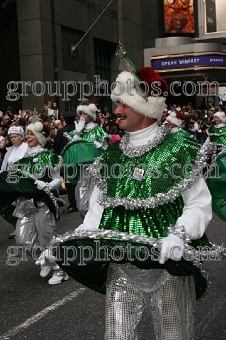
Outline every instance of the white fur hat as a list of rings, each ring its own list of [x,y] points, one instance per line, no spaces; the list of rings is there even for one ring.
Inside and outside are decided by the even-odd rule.
[[[178,117],[176,112],[174,111],[170,111],[170,113],[168,117],[166,119],[167,122],[171,122],[172,123],[178,127],[181,127],[182,123],[182,120],[179,118]]]
[[[114,89],[111,94],[111,98],[114,102],[118,101],[129,106],[137,112],[141,114],[155,119],[159,119],[162,117],[165,107],[165,98],[168,93],[168,87],[166,81],[150,67],[144,67],[136,73],[140,81],[137,86],[137,80],[133,73],[126,71],[122,71],[118,76],[116,80],[116,85]],[[141,87],[145,93],[145,96],[142,93]]]
[[[80,113],[83,112],[92,118],[93,121],[96,121],[96,113],[98,110],[95,104],[94,103],[90,103],[88,99],[83,99],[79,106],[78,106],[76,111],[79,117],[80,115]]]
[[[215,113],[214,116],[219,118],[224,125],[226,122],[226,115],[224,111],[219,111]]]
[[[32,131],[35,136],[42,147],[44,147],[46,143],[46,139],[43,133],[43,124],[40,122],[30,123],[26,128],[26,133],[29,129],[29,131]]]
[[[13,134],[17,134],[21,136],[23,139],[24,137],[24,129],[22,127],[18,126],[14,126],[10,127],[8,131],[8,135]]]

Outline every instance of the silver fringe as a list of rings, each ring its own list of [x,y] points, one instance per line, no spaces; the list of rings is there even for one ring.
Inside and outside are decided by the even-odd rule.
[[[125,134],[122,138],[119,146],[122,151],[124,155],[128,156],[129,158],[138,157],[150,151],[154,148],[158,146],[164,139],[167,134],[170,133],[170,129],[163,125],[159,127],[159,130],[157,134],[151,142],[150,140],[147,144],[135,147],[129,143],[129,133],[125,133]]]
[[[89,231],[79,230],[75,230],[72,232],[67,232],[63,235],[59,235],[53,238],[50,244],[50,248],[56,247],[65,242],[76,239],[82,239],[87,238],[97,240],[109,238],[109,239],[114,238],[129,242],[130,241],[135,242],[142,245],[147,245],[152,246],[160,249],[161,245],[161,241],[155,238],[151,237],[143,236],[135,234],[123,232],[108,230],[101,230]],[[183,257],[187,260],[192,262],[195,267],[199,269],[203,277],[205,277],[207,281],[207,292],[210,286],[209,275],[204,268],[202,262],[205,260],[222,260],[226,255],[226,249],[223,244],[221,245],[217,245],[210,243],[211,247],[206,247],[198,249],[198,250],[192,247],[185,243],[185,249]]]

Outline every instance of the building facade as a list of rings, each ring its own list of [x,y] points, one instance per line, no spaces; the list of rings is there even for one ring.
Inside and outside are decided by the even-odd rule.
[[[226,86],[226,26],[224,16],[226,9],[226,1],[222,0],[163,0],[165,22],[163,22],[164,32],[160,38],[155,39],[155,47],[144,49],[144,62],[145,66],[151,66],[164,77],[166,78],[170,87],[168,102],[171,106],[175,103],[182,105],[192,103],[194,107],[208,106],[210,102],[215,106],[219,104],[219,95]]]
[[[226,86],[226,26],[224,22],[224,15],[226,8],[226,0],[102,0],[0,0],[0,40],[2,49],[0,55],[0,109],[4,110],[9,106],[13,106],[14,110],[36,108],[39,112],[47,100],[57,102],[61,111],[74,110],[82,96],[90,97],[97,102],[102,109],[111,111],[111,102],[109,96],[111,83],[115,80],[118,70],[118,61],[115,55],[118,41],[122,42],[127,50],[130,58],[138,68],[150,65],[166,79],[170,85],[174,83],[169,94],[168,104],[192,102],[196,107],[206,100],[205,96],[197,95],[200,88],[197,82],[215,82],[222,87]],[[214,94],[207,99],[217,105],[218,99],[213,85],[210,90],[204,86],[204,94]],[[181,90],[186,81],[187,95]]]
[[[120,0],[63,0],[36,0],[4,1],[0,0],[0,15],[10,17],[10,23],[5,19],[5,30],[2,44],[5,49],[5,63],[1,62],[0,67],[3,77],[0,83],[0,108],[5,109],[9,104],[16,109],[31,109],[35,107],[39,112],[47,100],[56,101],[60,107],[61,111],[75,109],[81,96],[85,95],[97,101],[102,109],[111,109],[111,103],[107,92],[111,83],[115,78],[118,71],[118,61],[115,55],[117,44],[120,40],[129,52],[129,56],[139,68],[143,66],[143,49],[154,46],[155,38],[160,35],[159,11],[163,10],[159,0],[132,0],[128,1]],[[13,48],[6,45],[9,40],[13,41]],[[13,23],[12,32],[8,31]],[[99,84],[101,79],[105,83]]]

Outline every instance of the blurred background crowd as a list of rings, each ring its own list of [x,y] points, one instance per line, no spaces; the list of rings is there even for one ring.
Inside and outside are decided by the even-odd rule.
[[[46,148],[57,153],[57,150],[54,150],[54,140],[56,137],[59,130],[67,125],[65,118],[65,114],[61,113],[55,102],[47,101],[39,112],[35,107],[32,111],[24,109],[14,113],[13,107],[8,107],[6,111],[0,111],[0,166],[8,147],[11,146],[10,138],[7,133],[9,128],[12,126],[20,126],[25,129],[26,125],[31,122],[42,121],[47,140]],[[195,139],[201,143],[204,143],[207,137],[207,131],[214,123],[213,116],[214,118],[214,113],[220,110],[226,112],[226,106],[215,107],[210,103],[207,109],[194,109],[191,104],[181,107],[175,104],[171,107],[166,107],[161,120],[159,122],[160,125],[164,123],[169,114],[173,111],[175,111],[177,115],[183,122],[181,127],[192,135],[194,139]],[[110,136],[110,143],[120,140],[124,132],[119,129],[117,118],[117,116],[113,113],[102,110],[98,107],[97,119],[96,121]],[[76,122],[80,121],[78,115],[74,111],[74,121]]]

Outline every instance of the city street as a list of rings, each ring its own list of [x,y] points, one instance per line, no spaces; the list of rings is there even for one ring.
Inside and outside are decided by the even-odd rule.
[[[8,235],[12,230],[10,225],[0,218],[0,297],[1,304],[0,315],[1,328],[0,333],[0,340],[22,340],[26,339],[47,340],[104,340],[104,296],[94,292],[71,279],[55,286],[47,285],[50,275],[46,278],[40,278],[39,273],[40,269],[30,257],[25,261],[20,261],[18,265],[7,264],[7,249],[15,244],[15,240],[9,240]],[[204,297],[197,302],[196,315],[196,340],[211,340],[215,339],[226,340],[226,259],[219,261],[213,261],[205,262],[205,267],[209,273],[211,284],[209,291]],[[226,223],[214,216],[207,233],[213,243],[226,243]],[[61,218],[57,224],[57,230],[60,234],[73,229],[81,223],[79,213],[61,214]],[[139,340],[155,339],[153,333],[153,328],[147,311],[143,316]],[[66,200],[67,196],[63,194],[62,198]]]

